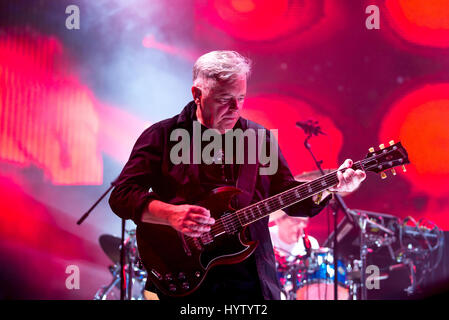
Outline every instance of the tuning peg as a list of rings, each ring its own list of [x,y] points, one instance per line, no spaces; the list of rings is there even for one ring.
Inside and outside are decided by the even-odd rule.
[[[370,149],[369,147],[369,152],[373,153],[375,150],[372,146]]]
[[[381,172],[381,177],[382,179],[386,179],[387,177],[388,176],[384,173],[386,172]]]
[[[393,175],[396,175],[396,172],[394,168],[392,168],[391,171]]]
[[[394,140],[390,140],[392,141],[389,141],[390,146],[393,146],[394,144]]]
[[[380,144],[379,147],[381,150],[385,148],[384,144]]]
[[[402,165],[402,169],[404,173],[405,172],[407,171],[405,165]]]

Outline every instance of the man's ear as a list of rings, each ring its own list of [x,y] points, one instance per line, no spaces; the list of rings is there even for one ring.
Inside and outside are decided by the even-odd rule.
[[[202,94],[201,89],[195,86],[192,86],[192,95],[195,102],[196,103],[198,104],[200,101]]]

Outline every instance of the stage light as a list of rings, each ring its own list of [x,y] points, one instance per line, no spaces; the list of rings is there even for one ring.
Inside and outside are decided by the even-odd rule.
[[[255,0],[246,0],[242,1],[228,0],[201,1],[197,0],[195,4],[195,24],[202,41],[205,37],[216,38],[221,32],[240,40],[254,42],[271,41],[275,40],[288,41],[285,46],[292,46],[298,37],[302,39],[297,41],[303,44],[314,39],[325,39],[327,34],[333,32],[344,24],[346,20],[341,17],[342,8],[341,3],[331,0],[294,0],[290,1],[286,0],[269,1]]]
[[[387,0],[385,4],[387,20],[392,27],[399,36],[410,42],[420,45],[441,48],[449,48],[449,0]]]
[[[449,118],[449,83],[442,83],[438,84],[428,84],[400,98],[391,108],[382,121],[379,137],[380,142],[393,137],[401,141],[408,151],[411,165],[407,166],[407,173],[403,175],[412,185],[415,191],[423,191],[433,196],[440,196],[449,193],[447,182],[449,178],[449,132],[448,128]]]

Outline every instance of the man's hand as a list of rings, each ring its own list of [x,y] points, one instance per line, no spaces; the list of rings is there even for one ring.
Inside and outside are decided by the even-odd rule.
[[[199,237],[202,233],[210,231],[210,226],[214,224],[215,220],[210,216],[210,211],[200,206],[190,205],[176,205],[172,207],[172,212],[168,218],[170,225],[175,229],[191,237]]]
[[[151,223],[168,225],[188,236],[195,237],[199,237],[202,233],[210,231],[211,226],[216,222],[210,215],[210,211],[200,206],[192,205],[174,205],[157,200],[152,200],[145,209],[142,214],[141,221],[145,223]]]
[[[361,170],[356,170],[350,169],[354,162],[350,159],[346,159],[345,162],[337,169],[340,170],[345,168],[349,168],[343,173],[338,170],[337,175],[339,182],[335,187],[329,189],[329,191],[334,192],[352,192],[357,189],[360,185],[362,181],[366,179],[366,173]]]

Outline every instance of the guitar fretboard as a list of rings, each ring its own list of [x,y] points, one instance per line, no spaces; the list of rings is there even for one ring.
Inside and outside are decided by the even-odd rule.
[[[263,200],[245,208],[236,211],[235,214],[241,226],[245,226],[254,222],[268,215],[273,212],[284,208],[306,199],[338,184],[337,170],[329,173],[310,182],[305,183],[276,195]],[[360,161],[353,164],[352,169],[356,170],[359,169],[364,170]]]

